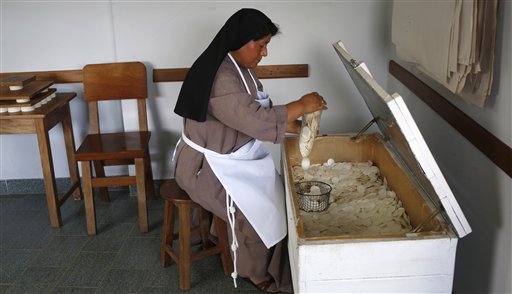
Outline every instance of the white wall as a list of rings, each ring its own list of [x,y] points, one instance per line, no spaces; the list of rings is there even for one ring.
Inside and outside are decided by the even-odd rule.
[[[379,57],[388,45],[388,33],[385,25],[387,3],[376,1],[352,2],[308,2],[298,3],[257,1],[250,3],[241,3],[220,1],[184,3],[180,2],[88,2],[74,1],[50,2],[40,1],[30,2],[2,1],[2,57],[0,70],[4,72],[79,69],[88,63],[140,60],[147,65],[150,81],[152,68],[188,67],[206,47],[228,17],[241,7],[254,7],[263,11],[280,26],[283,33],[273,38],[269,48],[269,55],[261,64],[280,64],[305,63],[310,65],[310,78],[267,80],[262,82],[276,104],[284,104],[314,90],[323,94],[332,110],[325,112],[322,132],[331,133],[359,130],[370,119],[370,115],[344,71],[331,45],[335,41],[342,39],[350,50],[366,56],[375,76],[382,81],[386,80],[386,60]],[[181,118],[172,112],[181,83],[150,83],[149,118],[150,127],[153,132],[151,152],[155,179],[169,177],[169,154],[181,130]],[[42,178],[35,136],[31,135],[0,135],[0,179]],[[76,145],[80,143],[87,131],[87,115],[81,95],[81,84],[61,84],[56,87],[62,91],[75,91],[79,95],[71,103]],[[134,125],[135,109],[131,103],[110,106],[101,116],[108,119],[107,130],[121,129],[124,125],[115,122],[122,111],[125,115],[124,128],[131,129]],[[64,154],[64,146],[60,127],[56,127],[51,133],[56,177],[68,177]],[[278,165],[279,157],[279,146],[270,146]]]
[[[388,76],[387,67],[390,49],[390,33],[391,1],[278,2],[259,1],[247,2],[120,2],[42,1],[22,2],[1,0],[1,49],[0,72],[78,69],[89,63],[138,60],[147,64],[150,82],[152,68],[188,67],[204,49],[227,18],[239,8],[254,7],[263,11],[280,26],[282,33],[274,38],[269,47],[269,55],[261,64],[307,63],[310,67],[310,78],[263,80],[264,85],[276,104],[286,103],[313,89],[324,95],[331,108],[323,113],[321,133],[339,133],[356,132],[372,118],[369,112],[331,46],[334,41],[342,40],[355,58],[364,60],[378,82],[401,94],[406,100],[424,136],[474,229],[473,233],[460,241],[454,289],[461,292],[510,292],[510,203],[512,183],[510,179],[399,83]],[[181,130],[181,118],[172,112],[181,83],[150,83],[149,118],[150,127],[153,132],[151,153],[155,178],[161,179],[169,176],[169,154]],[[491,105],[483,109],[475,109],[454,99],[454,103],[506,143],[511,145],[510,34],[510,1],[502,1],[505,12],[502,17],[501,63],[496,79],[499,87],[492,99]],[[35,135],[1,135],[0,140],[0,180],[11,179],[42,178]],[[75,91],[79,96],[71,102],[76,145],[80,143],[87,131],[87,115],[79,84],[61,84],[58,91]],[[112,105],[101,116],[108,119],[107,129],[132,128],[134,108],[128,103]],[[61,129],[57,126],[50,134],[57,177],[68,177]],[[123,112],[128,116],[122,124],[113,121]],[[271,148],[277,163],[279,145]]]
[[[390,76],[387,91],[400,93],[405,100],[432,152],[458,200],[474,232],[459,241],[455,272],[454,289],[456,293],[512,293],[511,280],[511,241],[512,179],[494,164],[490,160],[397,80]],[[512,86],[511,33],[512,1],[500,1],[496,50],[495,71],[492,95],[484,108],[479,108],[468,104],[421,76],[422,80],[429,84],[462,111],[509,146],[512,146]],[[408,64],[402,64],[409,68]]]

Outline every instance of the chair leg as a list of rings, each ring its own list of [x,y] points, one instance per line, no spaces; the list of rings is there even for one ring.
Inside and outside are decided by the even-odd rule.
[[[96,235],[96,218],[95,213],[94,198],[92,186],[91,163],[90,161],[82,161],[83,186],[84,202],[86,218],[87,231],[88,235]]]
[[[146,175],[145,173],[146,185],[146,194],[148,198],[153,200],[156,199],[155,195],[154,186],[153,175],[151,165],[151,159],[149,153],[149,149],[146,153],[145,160],[144,158],[145,167]]]
[[[229,276],[234,270],[233,266],[233,262],[231,257],[230,248],[228,237],[227,226],[226,222],[220,218],[214,215],[214,220],[217,234],[218,238],[218,244],[221,248],[221,253],[220,251],[222,266],[223,264],[224,273]]]
[[[145,173],[144,158],[136,158],[135,161],[136,183],[137,195],[138,210],[139,224],[139,228],[140,232],[148,232],[148,217],[146,195],[146,182],[144,177]]]
[[[179,231],[179,254],[178,258],[179,276],[179,286],[181,290],[186,290],[190,289],[190,273],[191,269],[190,266],[191,262],[190,253],[190,238],[191,234],[190,229],[190,214],[191,206],[184,204],[178,204]]]
[[[167,250],[174,251],[173,245],[174,237],[174,223],[175,213],[174,215],[175,208],[171,201],[165,199],[164,208],[163,233],[162,239],[161,266],[163,267],[167,267],[172,259],[171,259],[169,253],[168,255]]]
[[[103,178],[106,176],[105,173],[104,166],[102,161],[93,161],[94,168],[96,177],[100,177]],[[106,202],[110,202],[110,199],[107,187],[100,187],[99,190],[102,201]]]

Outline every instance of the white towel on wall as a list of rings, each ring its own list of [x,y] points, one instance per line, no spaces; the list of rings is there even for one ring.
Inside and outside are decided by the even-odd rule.
[[[423,72],[431,78],[462,98],[469,103],[482,107],[490,93],[492,83],[497,11],[497,0],[444,0],[442,1],[394,1],[392,23],[392,41],[395,45],[397,57],[402,60],[413,63]]]

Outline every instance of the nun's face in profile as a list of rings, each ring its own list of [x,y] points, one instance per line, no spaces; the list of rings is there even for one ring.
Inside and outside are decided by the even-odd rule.
[[[239,65],[245,68],[255,68],[264,56],[267,56],[267,44],[271,41],[272,36],[270,34],[258,40],[252,40],[247,43],[239,49],[231,52],[232,56]]]

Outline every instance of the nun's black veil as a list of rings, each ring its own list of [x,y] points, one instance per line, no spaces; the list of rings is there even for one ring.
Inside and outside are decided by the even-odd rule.
[[[244,8],[238,11],[229,18],[210,44],[194,63],[187,74],[181,89],[179,95],[174,111],[178,115],[201,122],[206,120],[207,109],[211,90],[215,76],[220,65],[225,58],[228,52],[238,50],[251,40],[257,40],[269,34],[273,36],[277,33],[278,29],[276,25],[263,13],[255,9]]]

